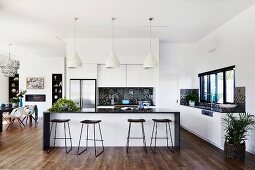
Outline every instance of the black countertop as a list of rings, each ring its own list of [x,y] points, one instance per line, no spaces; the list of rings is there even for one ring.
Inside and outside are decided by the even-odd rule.
[[[85,109],[79,112],[51,112],[47,111],[43,113],[107,113],[117,113],[115,114],[122,113],[147,113],[145,114],[163,113],[167,114],[170,113],[174,114],[177,113],[181,113],[178,111],[165,108],[153,108],[140,110],[136,109],[130,110],[123,110],[119,108],[100,108],[96,109]]]

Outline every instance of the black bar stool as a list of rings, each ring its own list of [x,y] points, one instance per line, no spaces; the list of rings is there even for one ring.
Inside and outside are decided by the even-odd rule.
[[[128,133],[127,142],[126,150],[128,154],[129,144],[129,140],[132,139],[143,139],[144,147],[146,154],[147,154],[146,139],[145,139],[144,124],[145,120],[143,119],[128,119],[129,125]],[[144,136],[140,137],[130,137],[131,123],[141,123],[142,129],[142,135]]]
[[[103,142],[101,129],[100,124],[101,120],[84,120],[80,122],[82,124],[80,136],[78,148],[77,154],[79,155],[87,150],[88,146],[88,141],[90,140],[94,141],[95,155],[97,157],[102,153],[104,152],[104,147]],[[80,148],[81,139],[82,135],[83,129],[84,124],[88,125],[87,126],[86,142],[86,147],[83,151],[79,152]],[[89,139],[88,137],[89,131],[89,126],[90,124],[93,125],[94,137],[93,139]],[[100,136],[102,138],[100,139],[101,140],[95,139],[96,134],[95,136],[95,125],[98,124]],[[101,141],[102,143],[102,150],[101,152],[97,154],[96,143],[96,141]]]
[[[174,149],[173,144],[171,131],[170,122],[173,122],[169,119],[152,119],[154,122],[152,133],[151,141],[150,146],[151,149],[153,153],[155,153],[156,145],[157,138],[158,139],[166,139],[167,141],[167,148],[172,152],[174,152]],[[159,123],[165,123],[166,131],[166,137],[157,137],[157,124]],[[169,147],[169,143],[168,141],[169,137],[168,137],[170,134],[171,144],[171,148]],[[154,149],[152,149],[152,142],[153,138],[155,142]],[[156,125],[155,135],[154,136],[154,131]]]
[[[47,149],[47,154],[51,152],[55,147],[55,140],[58,139],[64,139],[65,141],[65,145],[66,153],[67,155],[72,149],[72,140],[70,131],[70,127],[69,125],[70,119],[54,119],[50,121],[51,125],[50,131],[50,135],[49,139],[50,139],[52,131],[53,125],[55,122],[55,134],[53,140],[54,138],[54,146],[51,150],[50,147]],[[64,133],[65,137],[63,138],[57,138],[56,136],[57,124],[60,124],[58,123],[63,123],[64,125]],[[67,141],[65,140],[69,139],[70,139],[71,148],[68,151],[67,148]],[[67,122],[69,134],[69,138],[66,137],[66,124]]]

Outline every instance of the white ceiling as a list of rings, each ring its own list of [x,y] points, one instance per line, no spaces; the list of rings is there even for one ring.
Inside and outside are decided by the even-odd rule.
[[[0,43],[12,43],[25,49],[34,50],[34,53],[40,53],[40,55],[63,56],[65,49],[63,44],[55,37],[68,38],[73,36],[73,17],[79,17],[78,26],[78,38],[110,38],[111,34],[110,27],[86,27],[86,25],[107,25],[111,24],[110,18],[113,16],[117,17],[116,25],[148,25],[148,17],[155,17],[154,25],[164,25],[169,27],[157,27],[153,28],[153,37],[159,38],[161,42],[193,42],[201,38],[243,11],[255,3],[255,0],[0,0]],[[148,38],[148,28],[144,27],[116,27],[116,38]]]

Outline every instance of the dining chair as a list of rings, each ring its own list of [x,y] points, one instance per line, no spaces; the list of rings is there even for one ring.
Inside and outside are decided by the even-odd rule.
[[[19,108],[17,108],[13,109],[11,113],[9,115],[10,120],[11,120],[6,130],[6,131],[11,128],[15,121],[16,120],[18,121],[19,125],[21,128],[21,130],[24,126],[25,128],[25,126],[21,120],[20,118],[25,114],[25,108],[23,107]]]
[[[30,117],[34,120],[36,124],[38,124],[37,120],[36,120],[34,116],[33,118],[33,114],[35,114],[35,105],[28,105],[30,106],[25,106],[24,117],[22,120],[22,124],[25,120],[26,118],[26,125],[29,117]]]

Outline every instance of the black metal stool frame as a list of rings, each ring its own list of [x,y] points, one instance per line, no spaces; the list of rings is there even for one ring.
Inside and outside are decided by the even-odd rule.
[[[128,154],[129,144],[129,140],[132,139],[143,139],[144,147],[144,149],[147,155],[146,139],[145,138],[144,123],[145,122],[134,122],[132,123],[141,123],[142,129],[142,135],[144,136],[140,137],[130,137],[131,124],[132,122],[130,122],[129,123],[128,135],[127,140],[126,151]]]
[[[60,122],[56,123],[57,122],[51,122],[50,135],[49,139],[50,139],[52,131],[53,125],[55,123],[55,127],[54,138],[53,137],[54,141],[54,145],[50,150],[50,146],[47,150],[47,154],[49,154],[55,147],[55,143],[56,139],[65,139],[65,146],[66,154],[68,154],[72,149],[72,140],[70,130],[69,122],[62,122],[60,123],[64,123],[64,133],[65,137],[63,138],[57,138],[56,136],[57,124]],[[71,148],[68,150],[67,149],[67,144],[66,140],[69,139],[70,139]],[[65,123],[66,123],[68,124],[69,138],[66,137],[66,127]]]
[[[92,124],[90,123],[86,123],[87,125],[87,129],[86,140],[85,138],[86,142],[86,148],[80,152],[80,146],[82,135],[84,123],[82,123],[81,131],[80,136],[78,148],[77,153],[77,155],[79,155],[86,151],[88,148],[88,141],[90,140],[94,141],[95,155],[97,157],[104,152],[104,147],[102,135],[100,124],[99,122],[97,123],[93,123],[93,133],[94,131],[93,135],[94,133],[93,137],[94,137],[93,139],[89,139],[88,137],[89,133],[89,124]],[[101,141],[102,143],[102,151],[98,153],[97,152],[96,145],[96,141]],[[95,139],[96,135],[95,134],[95,125],[98,124],[99,131],[101,140],[97,139]]]
[[[174,148],[172,138],[171,130],[170,126],[170,122],[158,122],[154,121],[153,127],[151,140],[150,145],[150,149],[151,149],[153,153],[155,153],[156,147],[156,143],[157,139],[166,139],[167,141],[167,147],[170,151],[174,153]],[[165,123],[166,129],[166,137],[157,137],[157,123]],[[169,145],[168,138],[169,140],[168,134],[168,130],[169,132],[171,143],[171,147],[169,147]],[[152,142],[154,138],[154,143],[155,143],[153,150],[152,147]],[[156,125],[155,136],[154,133],[154,131]],[[168,129],[167,127],[168,125]],[[153,134],[154,136],[153,138]]]

